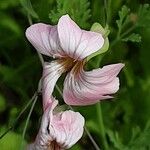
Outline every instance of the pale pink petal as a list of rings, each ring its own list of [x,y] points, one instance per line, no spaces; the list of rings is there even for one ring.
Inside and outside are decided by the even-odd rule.
[[[60,41],[60,45],[67,55],[77,60],[81,60],[93,53],[97,51],[103,46],[104,42],[104,40],[101,34],[99,33],[89,31],[81,30],[77,24],[68,16],[70,15],[64,15],[59,19],[58,26],[58,33]]]
[[[51,104],[52,95],[55,85],[58,79],[64,71],[64,67],[56,60],[54,61],[53,61],[50,63],[46,63],[44,64],[43,73],[42,79],[43,79],[42,93],[43,97],[43,105],[44,111],[47,107],[47,105],[48,107],[50,102]]]
[[[41,23],[37,23],[37,24],[32,25],[28,28],[27,28],[26,32],[26,36],[27,38],[30,42],[35,48],[38,51],[43,54],[48,56],[55,57],[63,57],[64,55],[64,53],[60,46],[59,41],[57,29],[57,26],[53,26]]]
[[[87,72],[82,70],[81,71],[78,75],[74,75],[72,71],[68,74],[65,80],[64,85],[64,89],[63,93],[64,101],[69,105],[89,105],[97,103],[100,100],[111,98],[110,94],[113,94],[117,92],[119,88],[119,79],[120,78],[116,77],[124,65],[120,63],[121,64],[115,64],[106,66],[100,69],[95,69],[92,71]]]
[[[53,141],[55,140],[50,136],[48,128],[50,123],[53,119],[53,111],[56,106],[57,106],[58,102],[58,101],[53,98],[47,109],[45,111],[42,117],[41,126],[38,134],[36,138],[34,143],[30,144],[27,149],[28,150],[49,150],[47,149],[56,150],[54,149],[58,150],[61,150],[57,143],[54,145]],[[55,149],[51,147],[54,147],[55,145]]]
[[[49,125],[50,134],[56,141],[60,145],[65,148],[69,148],[77,142],[82,136],[84,128],[84,121],[85,123],[83,116],[77,112],[74,112],[69,110],[58,114],[54,116],[53,121],[52,120],[50,127]]]
[[[64,149],[69,148],[77,142],[82,136],[84,128],[84,123],[85,121],[82,115],[77,112],[70,111],[61,112],[57,113],[56,111],[54,114],[54,109],[58,103],[58,101],[54,99],[53,99],[45,111],[43,116],[42,119],[41,126],[38,134],[34,143],[29,146],[30,147],[37,150],[47,150],[48,148],[52,150],[60,150]],[[55,142],[55,148],[49,148],[54,144]],[[27,150],[31,150],[33,149],[29,149]]]

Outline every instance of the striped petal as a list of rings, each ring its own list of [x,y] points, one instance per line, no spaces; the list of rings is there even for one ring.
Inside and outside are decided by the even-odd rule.
[[[82,136],[84,128],[84,119],[82,115],[80,113],[71,111],[72,110],[67,110],[69,111],[62,112],[55,115],[54,116],[49,127],[50,134],[52,138],[56,140],[56,142],[64,148],[67,149],[74,145]]]
[[[37,51],[45,55],[53,57],[63,57],[64,55],[64,53],[60,46],[59,38],[58,37],[57,26],[53,26],[41,23],[37,23],[37,24],[32,25],[28,28],[27,28],[26,32],[26,36],[27,38],[30,42],[35,48]]]
[[[89,31],[81,30],[77,24],[68,16],[70,15],[64,15],[59,19],[58,26],[58,35],[60,40],[60,44],[62,48],[65,52],[67,55],[76,60],[81,60],[93,53],[97,51],[103,46],[104,42],[104,40],[101,34],[99,33]]]
[[[44,64],[43,73],[42,79],[43,81],[42,91],[43,99],[43,105],[44,111],[47,107],[47,105],[48,107],[50,102],[51,104],[52,95],[55,85],[58,79],[64,71],[65,71],[63,66],[56,60],[54,61],[53,61],[50,63],[46,63]]]
[[[58,101],[53,99],[52,103],[51,103],[45,111],[43,116],[41,126],[38,134],[34,143],[28,146],[28,150],[49,150],[47,149],[56,150],[61,150],[70,148],[73,145],[81,138],[83,133],[84,127],[84,122],[85,122],[83,117],[80,113],[71,111],[67,111],[56,113],[56,111],[54,115],[54,108],[57,106],[58,102]]]
[[[104,68],[99,69],[95,69],[91,71],[87,72],[82,70],[81,71],[78,75],[73,75],[72,71],[68,74],[65,80],[64,85],[64,89],[63,93],[64,101],[69,105],[89,105],[97,103],[100,100],[111,98],[110,94],[113,94],[117,92],[119,88],[119,79],[120,78],[116,77],[124,65],[120,63],[121,64],[115,64],[102,67]]]

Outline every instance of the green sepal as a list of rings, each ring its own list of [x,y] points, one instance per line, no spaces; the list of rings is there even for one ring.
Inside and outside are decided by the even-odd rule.
[[[101,33],[105,41],[104,40],[104,44],[103,47],[94,53],[89,56],[88,56],[86,60],[88,61],[92,58],[96,56],[106,52],[108,50],[109,46],[109,41],[107,36],[108,36],[110,32],[108,28],[108,27],[107,25],[104,29],[99,23],[94,23],[91,28],[91,31]]]

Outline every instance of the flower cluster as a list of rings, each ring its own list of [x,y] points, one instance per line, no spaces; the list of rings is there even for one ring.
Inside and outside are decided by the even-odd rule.
[[[65,149],[69,148],[79,140],[83,134],[84,120],[83,116],[77,112],[70,111],[60,112],[56,112],[54,108],[57,106],[58,102],[53,96],[53,91],[56,83],[58,79],[64,72],[68,73],[65,78],[63,91],[63,98],[65,103],[69,105],[81,105],[79,106],[95,104],[100,101],[105,99],[112,98],[111,94],[113,94],[117,92],[119,88],[119,79],[117,76],[120,71],[124,65],[120,63],[105,66],[102,68],[95,69],[91,71],[85,71],[84,67],[87,61],[87,57],[96,52],[102,48],[105,40],[102,34],[90,31],[81,30],[77,24],[67,15],[63,15],[59,20],[57,25],[53,26],[41,23],[35,24],[29,27],[26,31],[26,37],[39,53],[55,58],[50,62],[45,62],[43,70],[42,83],[43,107],[44,113],[42,119],[41,127],[34,143],[29,145],[28,150],[54,150]]]

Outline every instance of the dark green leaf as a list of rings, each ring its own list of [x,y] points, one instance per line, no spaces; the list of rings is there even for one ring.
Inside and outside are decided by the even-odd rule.
[[[124,5],[121,10],[120,12],[119,10],[119,20],[116,21],[117,24],[119,29],[121,28],[124,22],[125,22],[130,11],[130,9],[126,6]]]
[[[141,42],[141,36],[139,34],[133,33],[127,37],[121,40],[126,42],[128,41],[135,42]]]
[[[85,28],[89,27],[89,25],[88,21],[91,16],[90,14],[90,10],[89,8],[90,4],[88,0],[71,0],[73,1],[67,0],[57,0],[57,7],[53,10],[50,12],[49,17],[52,21],[55,25],[56,24],[58,20],[62,15],[69,14],[75,22],[77,22],[80,26]],[[69,8],[68,6],[69,3]]]

